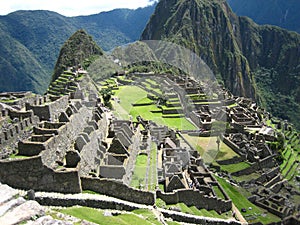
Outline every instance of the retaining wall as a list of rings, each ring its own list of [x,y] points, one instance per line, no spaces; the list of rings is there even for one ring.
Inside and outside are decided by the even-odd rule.
[[[81,188],[80,181],[78,173],[76,170],[69,170],[65,171],[57,172],[45,166],[42,162],[41,156],[37,156],[29,158],[24,159],[8,160],[4,160],[0,161],[0,182],[7,184],[15,188],[28,190],[29,189],[40,191],[58,192],[65,193],[81,193]]]
[[[134,189],[114,180],[103,179],[95,178],[82,177],[81,179],[82,189],[85,190],[90,190],[96,192],[100,194],[106,195],[118,198],[124,200],[141,204],[150,205],[154,205],[155,203],[155,194],[151,192],[142,191],[140,190]]]
[[[181,190],[177,190],[172,193],[165,193],[160,191],[160,190],[156,192],[157,198],[159,198],[166,202],[167,204],[171,204],[184,203],[188,206],[195,206],[200,209],[205,208],[203,209],[210,210],[214,210],[218,212],[223,212],[221,213],[231,210],[232,206],[232,202],[229,200],[225,200],[214,197],[207,196],[203,193],[197,190],[187,189],[183,189]]]

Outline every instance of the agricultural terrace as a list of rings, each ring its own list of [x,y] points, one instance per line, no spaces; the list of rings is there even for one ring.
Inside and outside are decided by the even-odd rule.
[[[193,130],[197,129],[191,122],[184,117],[179,117],[169,118],[164,116],[161,108],[158,108],[155,101],[152,100],[147,97],[148,92],[139,87],[135,86],[120,86],[118,90],[115,89],[112,104],[114,111],[115,115],[121,119],[130,119],[131,116],[135,122],[137,116],[140,115],[144,119],[153,121],[160,125],[165,125],[171,128],[182,130]]]

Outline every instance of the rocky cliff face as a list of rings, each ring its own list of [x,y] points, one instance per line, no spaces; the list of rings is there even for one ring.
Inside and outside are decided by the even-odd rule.
[[[76,32],[66,41],[61,49],[54,71],[54,73],[52,79],[53,81],[59,77],[68,67],[77,66],[78,64],[82,64],[85,60],[93,58],[94,56],[98,56],[103,55],[103,52],[99,46],[93,41],[92,37],[87,34],[84,30],[79,30]]]
[[[173,0],[169,1],[163,0],[158,5],[154,14],[142,35],[142,39],[151,39],[155,40],[166,39],[188,48],[198,54],[210,67],[218,78],[222,77],[227,87],[235,94],[251,97],[255,97],[255,91],[253,87],[252,82],[249,65],[247,60],[241,53],[235,34],[237,27],[233,24],[238,24],[238,17],[234,15],[226,3],[222,1],[203,1],[189,0],[185,1],[179,0]]]
[[[276,27],[268,26],[259,26],[246,17],[239,17],[235,15],[224,0],[161,0],[141,37],[142,40],[167,40],[181,45],[190,49],[199,55],[208,65],[214,72],[216,77],[223,80],[225,86],[235,94],[253,98],[259,101],[276,115],[280,116],[280,104],[285,103],[278,101],[275,106],[271,106],[272,102],[267,98],[274,93],[289,97],[291,102],[295,103],[299,94],[298,88],[300,73],[300,35]],[[295,122],[294,114],[284,117]],[[269,79],[266,83],[265,75]],[[297,108],[297,104],[293,104]],[[285,101],[283,97],[281,100]]]

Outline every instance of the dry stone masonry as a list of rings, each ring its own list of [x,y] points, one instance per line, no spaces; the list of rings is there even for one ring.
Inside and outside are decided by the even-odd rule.
[[[203,84],[185,76],[144,74],[128,74],[126,78],[116,77],[118,84],[113,88],[118,90],[118,85],[136,84],[148,92],[149,103],[158,102],[159,111],[163,118],[176,118],[185,117],[195,124],[198,130],[174,130],[139,117],[135,120],[124,120],[115,116],[101,101],[97,90],[84,70],[78,72],[67,72],[64,79],[52,84],[46,95],[41,96],[30,93],[5,93],[0,95],[2,102],[0,106],[1,112],[0,123],[1,127],[0,140],[0,182],[15,188],[49,193],[54,192],[65,194],[79,194],[87,190],[128,202],[145,205],[150,208],[159,198],[169,205],[181,203],[201,209],[213,210],[219,213],[229,213],[233,210],[231,199],[212,174],[211,170],[252,192],[249,200],[266,210],[282,218],[293,214],[299,207],[289,200],[288,192],[298,194],[297,190],[292,189],[280,174],[280,168],[276,160],[277,153],[270,143],[278,140],[276,129],[267,125],[270,115],[250,100],[233,96],[226,90],[217,84]],[[212,166],[208,168],[199,152],[192,147],[183,134],[202,137],[217,136],[238,155],[230,159],[216,161],[220,166]],[[130,184],[133,178],[137,157],[145,154],[149,166],[152,144],[155,148],[157,165],[155,171],[157,179],[152,190],[147,186],[153,181],[147,168],[145,180],[147,187],[133,188]],[[69,206],[77,204],[94,207],[96,203],[100,207],[122,207],[129,210],[137,209],[130,205],[84,199],[66,199],[50,194],[46,197],[40,196],[38,201],[42,204]],[[162,214],[187,222],[201,222],[205,224],[214,224],[211,221],[170,212],[166,209]],[[247,161],[248,167],[231,173],[221,170],[222,165],[238,164]],[[250,181],[235,182],[234,177],[250,176],[253,172],[260,175]],[[229,222],[218,221],[218,224],[241,224],[235,219]],[[286,130],[290,129],[287,123],[278,123],[281,128]],[[219,124],[224,124],[223,134]],[[67,80],[67,84],[61,85],[62,80]],[[157,80],[156,84],[150,81]]]

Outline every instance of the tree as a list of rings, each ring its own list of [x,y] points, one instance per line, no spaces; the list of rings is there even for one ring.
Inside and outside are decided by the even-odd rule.
[[[101,95],[103,99],[104,103],[105,106],[110,107],[111,107],[110,101],[113,94],[112,89],[112,87],[107,87],[109,88],[103,88],[100,92]]]

